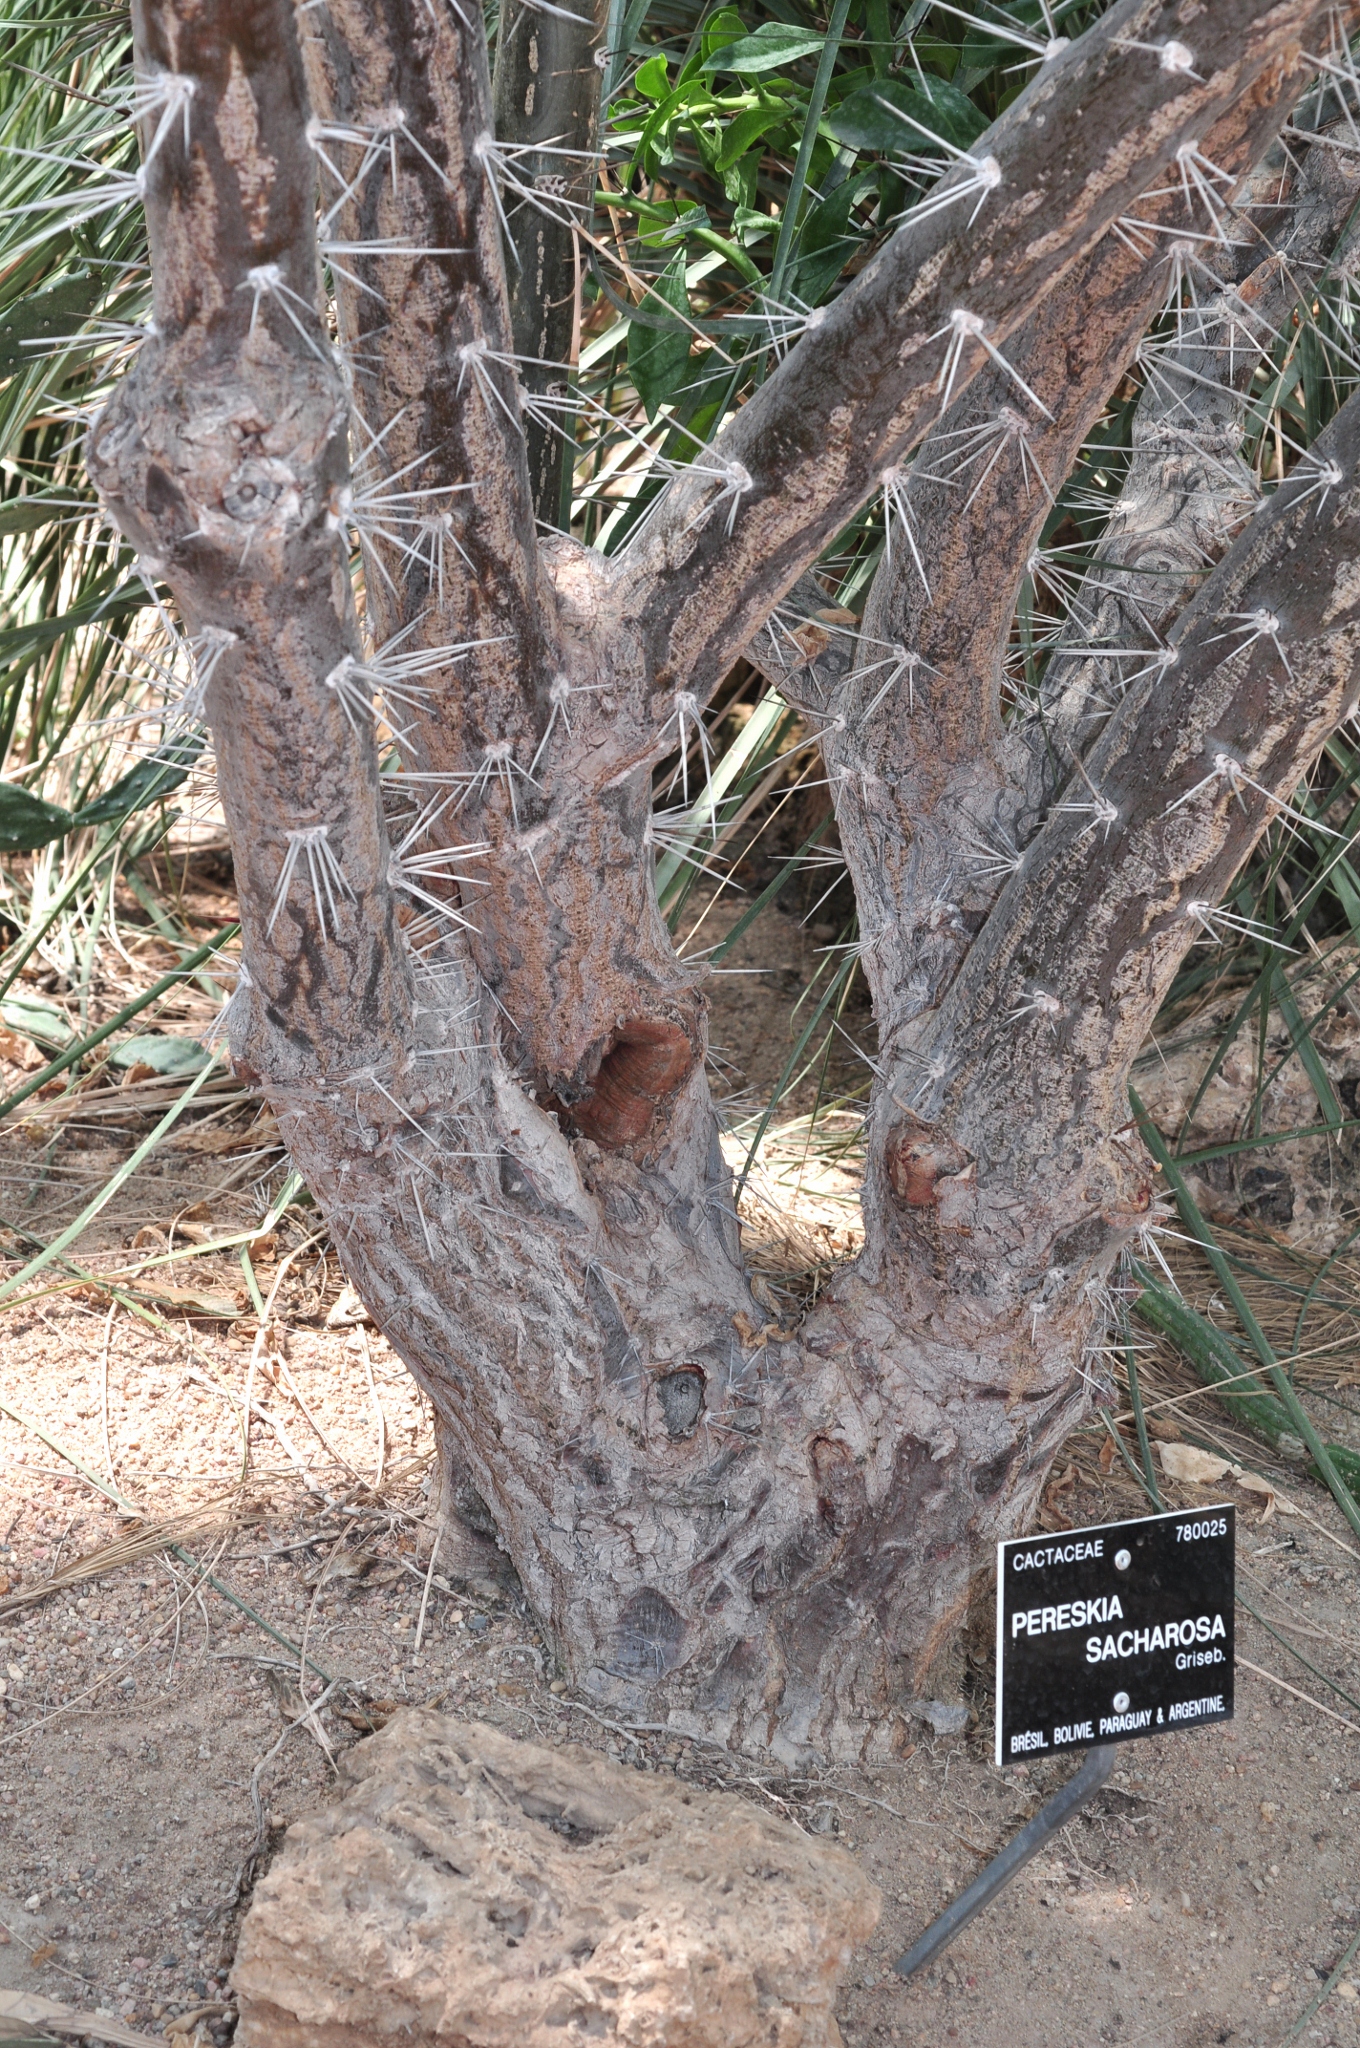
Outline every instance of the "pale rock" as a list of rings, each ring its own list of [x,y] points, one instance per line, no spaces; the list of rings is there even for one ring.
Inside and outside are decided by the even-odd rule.
[[[840,2048],[833,2001],[854,1947],[867,1939],[879,1918],[880,1894],[849,1857],[740,1799],[627,1770],[578,1745],[544,1748],[422,1708],[402,1713],[348,1756],[341,1800],[292,1827],[245,1920],[232,1981],[241,2006],[235,2048],[568,2048],[585,2039],[631,2048]]]

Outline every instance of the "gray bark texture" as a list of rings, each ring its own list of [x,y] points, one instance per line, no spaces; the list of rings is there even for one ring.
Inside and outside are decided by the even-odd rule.
[[[1217,899],[1360,688],[1360,400],[1347,404],[1310,458],[1339,472],[1324,500],[1300,472],[1255,510],[1165,634],[1167,651],[1104,717],[1082,766],[1105,824],[1041,803],[1007,872],[969,881],[959,835],[1020,819],[1031,755],[1002,719],[1004,650],[1017,591],[1055,487],[1168,289],[1167,238],[1110,231],[1127,215],[1175,229],[1182,144],[1245,176],[1300,95],[1329,11],[1313,0],[1123,0],[1041,72],[978,146],[998,175],[987,201],[907,220],[613,559],[538,530],[514,358],[556,287],[532,285],[534,220],[508,273],[481,18],[434,0],[333,0],[295,16],[285,0],[137,0],[138,62],[195,78],[189,146],[174,132],[148,170],[157,328],[90,438],[90,467],[111,512],[216,656],[206,702],[237,866],[247,974],[233,1020],[235,1061],[272,1103],[357,1286],[437,1411],[450,1542],[508,1555],[571,1680],[604,1708],[785,1755],[887,1756],[994,1543],[1032,1513],[1053,1451],[1090,1402],[1103,1277],[1152,1207],[1151,1165],[1127,1129],[1127,1071],[1197,926],[1186,904]],[[865,1250],[795,1330],[770,1324],[751,1292],[706,1080],[703,971],[675,957],[651,887],[651,772],[746,646],[821,726],[841,842],[857,890],[882,1054],[871,1107]],[[849,662],[830,653],[811,564],[924,437],[907,500],[933,603],[899,537]],[[353,538],[363,547],[369,633],[418,667],[376,666],[403,734],[401,775],[381,775],[348,567]],[[500,88],[508,104],[559,41],[575,64],[597,32],[510,9]],[[327,334],[318,280],[317,179],[324,246],[337,258],[341,359]],[[775,605],[802,616],[806,663],[766,657]],[[983,480],[962,458],[1001,421],[1005,451]],[[884,694],[881,646],[911,655]],[[596,102],[585,90],[567,112],[588,137]]]
[[[596,175],[594,158],[604,63],[607,0],[549,13],[525,0],[506,0],[498,33],[493,90],[496,135],[513,146],[515,176],[552,203],[536,206],[521,197],[509,213],[512,249],[509,282],[512,320],[521,388],[559,401],[565,399],[579,289],[581,246],[572,221],[592,212]],[[564,467],[563,437],[539,419],[524,421],[528,466],[538,516],[547,524],[557,525]]]

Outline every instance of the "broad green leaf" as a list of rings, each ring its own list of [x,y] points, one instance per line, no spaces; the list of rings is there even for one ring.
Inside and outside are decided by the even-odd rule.
[[[62,1012],[53,1005],[31,997],[11,993],[0,1005],[0,1021],[8,1028],[34,1041],[60,1050],[73,1036],[72,1026]]]
[[[77,813],[73,822],[79,826],[118,822],[181,785],[192,770],[206,743],[201,736],[195,735],[163,747],[147,760],[138,763],[103,795]]]
[[[682,77],[674,91],[650,113],[639,138],[633,161],[643,163],[650,174],[654,174],[659,165],[669,160],[666,139],[672,124],[685,114],[697,115],[713,106],[713,96],[707,84],[698,77]]]
[[[0,781],[0,852],[26,852],[47,844],[70,830],[74,821],[70,812],[46,801],[19,785]]]
[[[810,210],[802,225],[798,243],[798,258],[794,286],[795,299],[811,305],[820,304],[862,239],[849,225],[852,208],[862,193],[876,184],[877,174],[871,171],[866,175],[845,181]]]
[[[725,197],[734,205],[752,206],[758,194],[758,179],[759,159],[756,152],[751,152],[721,173]]]
[[[704,23],[698,54],[701,64],[717,50],[745,36],[747,32],[747,25],[737,8],[723,7],[714,12]]]
[[[824,117],[823,126],[836,140],[858,149],[904,154],[928,151],[945,143],[966,149],[988,125],[985,116],[955,87],[940,79],[928,79],[929,93],[891,79],[857,90]]]
[[[705,72],[727,70],[742,74],[752,74],[775,69],[821,50],[824,40],[822,33],[775,22],[767,22],[753,33],[713,50],[705,59],[702,68]]]
[[[663,55],[658,54],[648,59],[640,66],[634,81],[637,92],[648,99],[658,102],[665,98],[669,90],[669,78],[667,61]]]
[[[639,238],[648,246],[667,247],[683,241],[696,230],[709,227],[711,219],[703,206],[693,206],[676,213],[674,206],[668,205],[656,209],[644,217]],[[656,217],[665,214],[671,215],[669,219]]]
[[[110,1064],[124,1069],[143,1064],[159,1074],[178,1075],[196,1072],[211,1063],[212,1056],[196,1039],[158,1034],[144,1034],[123,1041],[109,1053]]]
[[[650,420],[655,418],[659,410],[687,380],[692,330],[679,324],[656,327],[634,320],[630,325],[628,355],[630,375]],[[685,286],[686,254],[679,249],[640,309],[654,319],[661,314],[662,302],[687,315],[689,310]]]
[[[734,209],[733,220],[734,229],[740,236],[744,243],[768,235],[776,228],[776,223],[769,215],[753,209],[739,205]]]
[[[89,317],[105,296],[105,285],[96,278],[81,273],[7,304],[0,318],[0,379],[5,379],[41,360],[46,345],[73,332]]]
[[[780,124],[792,110],[793,102],[770,97],[762,104],[736,115],[727,128],[715,160],[715,168],[720,174],[730,168],[772,129]]]

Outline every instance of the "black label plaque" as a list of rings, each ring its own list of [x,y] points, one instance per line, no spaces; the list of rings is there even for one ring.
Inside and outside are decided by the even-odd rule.
[[[1004,1542],[998,1545],[996,1763],[1009,1765],[1039,1754],[1168,1733],[1233,1716],[1235,1508],[1221,1505]]]

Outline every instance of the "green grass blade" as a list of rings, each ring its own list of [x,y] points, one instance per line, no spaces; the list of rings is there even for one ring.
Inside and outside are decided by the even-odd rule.
[[[16,1274],[0,1284],[0,1302],[40,1272],[66,1249],[101,1212],[121,1187],[185,1111],[218,1065],[215,1059],[205,1066],[142,1142],[101,1187],[75,1220]]]
[[[95,1031],[74,1044],[0,1103],[0,1120],[53,1079],[74,1065],[180,982],[191,976],[199,966],[239,932],[240,926],[234,923],[223,928],[184,960],[177,968],[168,972]]]
[[[1159,1512],[1164,1509],[1152,1456],[1142,1398],[1134,1346],[1129,1329],[1127,1311],[1121,1307],[1120,1319],[1122,1330],[1125,1364],[1141,1459],[1148,1492]]]
[[[1303,1440],[1324,1480],[1353,1531],[1360,1537],[1360,1499],[1351,1491],[1313,1425],[1244,1296],[1226,1259],[1199,1211],[1160,1134],[1135,1091],[1130,1088],[1130,1097],[1144,1142],[1155,1157],[1174,1192],[1183,1221],[1200,1244],[1233,1305],[1245,1333],[1260,1358],[1297,1435]]]

